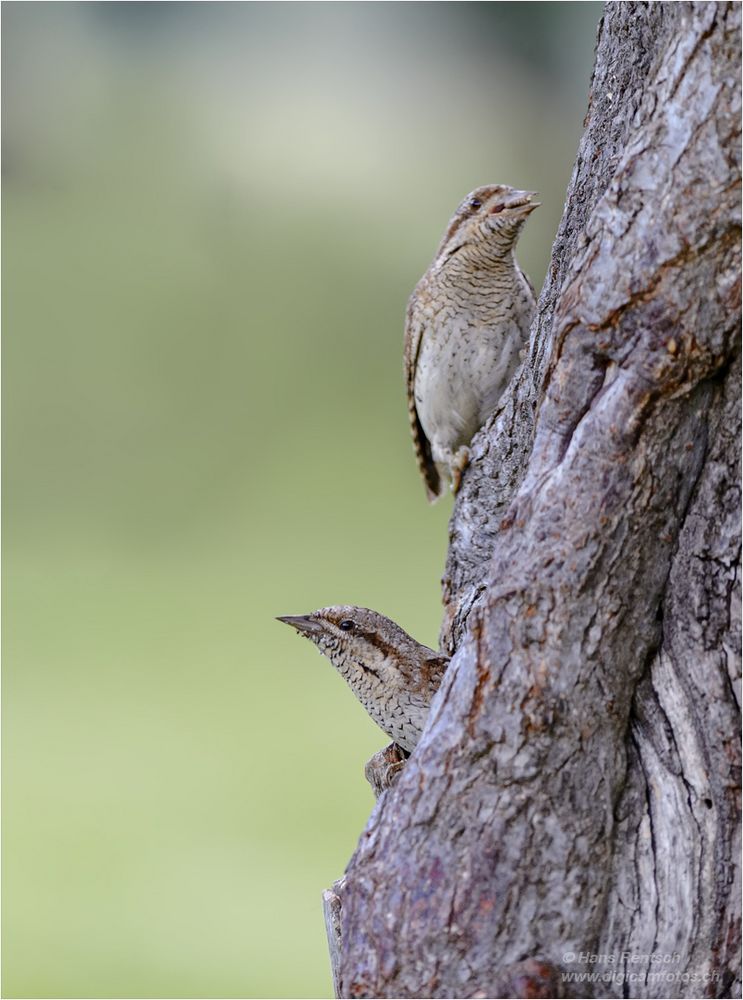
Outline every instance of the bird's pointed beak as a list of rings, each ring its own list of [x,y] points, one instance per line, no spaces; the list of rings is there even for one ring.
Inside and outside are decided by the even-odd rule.
[[[540,207],[541,203],[533,200],[538,194],[538,192],[532,191],[520,191],[515,194],[516,202],[509,210],[514,214],[523,215],[527,215],[537,208]]]
[[[320,631],[322,627],[318,621],[310,615],[301,615],[299,616],[278,616],[276,620],[287,624],[297,630],[300,634],[309,635]]]

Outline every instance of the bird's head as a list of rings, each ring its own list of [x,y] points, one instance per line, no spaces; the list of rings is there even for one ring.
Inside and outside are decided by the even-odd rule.
[[[435,261],[441,267],[463,250],[472,255],[485,259],[503,257],[511,251],[528,216],[540,203],[533,200],[537,192],[519,190],[503,185],[487,185],[475,189],[461,202],[451,219],[437,252]]]
[[[306,615],[278,617],[278,620],[290,625],[316,645],[353,687],[360,681],[373,686],[379,682],[389,689],[404,687],[416,689],[424,682],[428,682],[427,673],[443,659],[439,654],[417,642],[393,621],[370,609],[342,605],[324,608]]]
[[[426,719],[431,701],[440,684],[449,661],[446,657],[419,643],[388,618],[370,609],[344,605],[324,608],[306,615],[281,617],[277,619],[291,626],[314,643],[331,661],[369,713],[386,734],[407,751],[411,751],[417,742]]]

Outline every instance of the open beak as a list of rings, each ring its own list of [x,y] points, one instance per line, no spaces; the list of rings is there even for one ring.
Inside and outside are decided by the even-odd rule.
[[[310,635],[321,631],[322,627],[318,621],[309,615],[299,616],[278,616],[276,620],[287,624],[294,628],[301,634],[306,635]]]
[[[511,212],[520,215],[528,215],[535,209],[540,207],[541,203],[531,200],[539,193],[534,191],[530,192],[519,192],[519,197],[513,205],[508,207]]]
[[[507,202],[496,203],[490,210],[489,214],[496,215],[502,212],[507,212],[509,216],[525,216],[531,213],[535,208],[540,207],[540,203],[531,200],[538,192],[520,191],[513,191],[510,196],[511,200]]]

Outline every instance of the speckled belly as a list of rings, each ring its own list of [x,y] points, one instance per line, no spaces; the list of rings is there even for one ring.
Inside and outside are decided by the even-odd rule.
[[[495,328],[478,325],[451,324],[447,329],[432,330],[424,337],[418,359],[414,389],[418,415],[426,435],[431,443],[434,461],[447,462],[454,451],[468,443],[494,410],[517,365],[524,338],[514,321]]]

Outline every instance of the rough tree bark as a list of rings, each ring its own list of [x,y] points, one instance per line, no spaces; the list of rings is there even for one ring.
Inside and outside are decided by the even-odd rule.
[[[588,115],[527,359],[497,414],[480,434],[451,520],[441,645],[454,655],[422,740],[395,785],[380,798],[345,875],[326,899],[337,993],[343,997],[731,996],[740,991],[739,778],[739,521],[738,434],[740,391],[739,146],[740,5],[720,3],[608,4],[599,33]]]

